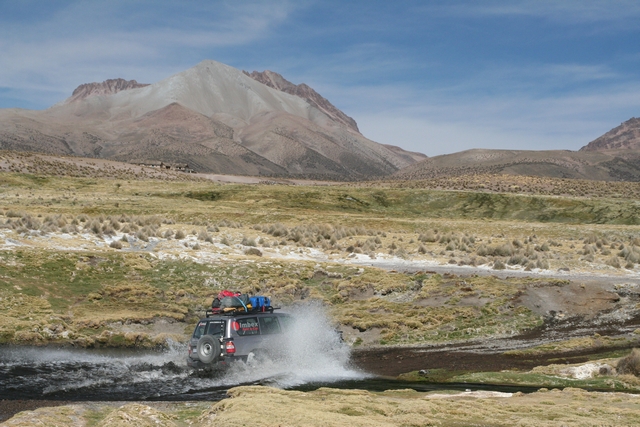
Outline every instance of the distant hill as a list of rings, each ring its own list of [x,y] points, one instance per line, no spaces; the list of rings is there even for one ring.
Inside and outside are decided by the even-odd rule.
[[[632,118],[581,148],[579,151],[559,150],[538,151],[474,149],[451,154],[432,157],[413,164],[394,174],[391,178],[402,180],[431,179],[471,175],[500,174],[609,181],[621,181],[640,182],[640,119]]]
[[[565,151],[561,150],[543,151],[505,150],[474,149],[457,153],[432,157],[412,165],[392,175],[394,179],[409,180],[438,178],[468,175],[493,174],[502,174],[609,181],[640,181],[640,161],[632,156],[623,157],[610,153],[595,151]]]
[[[194,67],[150,85],[119,79],[80,85],[69,98],[43,111],[12,109],[0,110],[0,149],[41,152],[51,154],[84,156],[132,162],[164,162],[188,164],[194,171],[226,174],[350,180],[387,176],[427,156],[372,142],[360,134],[354,120],[342,112],[307,85],[294,85],[272,71],[247,73],[214,61],[204,61]]]

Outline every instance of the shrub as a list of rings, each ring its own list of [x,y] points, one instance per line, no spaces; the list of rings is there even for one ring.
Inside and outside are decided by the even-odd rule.
[[[121,241],[115,240],[112,243],[111,241],[110,247],[116,249],[122,249],[123,246],[122,245]]]
[[[496,270],[504,270],[506,267],[504,263],[500,260],[495,260],[493,265],[493,269]]]
[[[483,257],[488,255],[489,253],[489,251],[487,247],[483,244],[484,245],[480,245],[476,251],[477,255]]]
[[[613,267],[618,269],[622,267],[621,266],[620,263],[617,257],[610,257],[606,262],[606,264]]]
[[[271,225],[267,232],[267,233],[273,235],[271,236],[278,237],[285,236],[289,233],[288,232],[287,228],[283,225],[279,223],[273,225]]]
[[[432,243],[437,241],[438,240],[438,236],[432,231],[428,231],[424,234],[420,234],[418,238],[419,241],[424,242],[428,242]]]
[[[548,260],[544,259],[540,259],[536,261],[536,267],[540,269],[549,269],[550,267]]]
[[[533,248],[537,251],[542,252],[546,252],[550,249],[548,244],[546,243],[541,244],[543,245],[537,245]]]
[[[262,253],[258,248],[252,247],[249,248],[244,251],[244,255],[262,256]]]
[[[178,230],[175,235],[175,238],[181,240],[179,239],[184,239],[186,236],[183,230]]]
[[[88,226],[92,233],[98,235],[100,235],[102,231],[101,223],[99,221],[95,220],[93,220]]]
[[[510,265],[516,265],[520,264],[521,265],[525,265],[527,264],[529,260],[528,259],[522,255],[518,254],[515,254],[511,256],[507,262]]]
[[[115,235],[115,231],[111,226],[110,224],[104,224],[102,227],[102,234],[113,236],[111,235]]]
[[[147,242],[149,241],[149,236],[148,238],[147,234],[142,231],[138,231],[136,234],[136,236],[139,240]]]
[[[241,244],[244,246],[248,246],[255,247],[256,245],[255,239],[251,238],[248,238],[243,236],[243,238]],[[297,242],[301,240],[301,238],[298,234],[298,239],[294,241],[296,241]]]
[[[630,374],[636,376],[640,376],[640,349],[634,348],[629,355],[623,358],[618,361],[617,370],[619,374]]]

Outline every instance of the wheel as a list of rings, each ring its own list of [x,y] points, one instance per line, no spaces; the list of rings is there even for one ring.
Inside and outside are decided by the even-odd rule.
[[[221,350],[219,341],[210,335],[203,335],[199,340],[197,346],[197,354],[199,359],[202,363],[209,364],[216,360],[220,356]]]

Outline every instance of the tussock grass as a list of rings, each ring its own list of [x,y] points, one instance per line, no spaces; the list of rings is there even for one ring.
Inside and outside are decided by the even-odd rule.
[[[353,337],[388,343],[426,342],[515,333],[540,321],[520,307],[507,307],[500,298],[514,297],[519,285],[516,280],[507,286],[473,279],[471,285],[452,286],[449,280],[427,274],[422,278],[369,270],[357,274],[345,267],[342,278],[315,276],[317,268],[304,262],[276,262],[269,258],[270,251],[304,251],[312,247],[325,253],[329,258],[394,256],[411,260],[433,260],[454,265],[483,265],[489,268],[550,269],[636,269],[639,254],[640,228],[635,225],[637,211],[634,200],[569,198],[534,195],[503,194],[360,185],[316,187],[273,185],[223,185],[201,182],[123,180],[115,192],[113,180],[98,178],[74,178],[0,173],[0,231],[28,243],[35,237],[61,233],[91,235],[111,246],[97,252],[64,253],[53,250],[14,248],[2,255],[6,261],[6,291],[16,295],[29,292],[48,301],[54,313],[80,315],[84,306],[99,308],[112,297],[98,292],[105,286],[121,283],[148,285],[166,292],[152,295],[139,318],[122,312],[124,321],[147,322],[160,316],[187,323],[203,310],[214,290],[223,287],[268,293],[284,304],[315,297],[330,307],[341,326],[354,333]],[[153,267],[143,269],[129,265],[138,255],[129,250],[168,240],[179,240],[186,254],[198,251],[236,254],[234,258],[205,268],[191,261],[152,260],[145,254],[139,259]],[[205,273],[216,280],[216,288],[203,287]],[[241,267],[244,256],[262,264]],[[190,297],[173,300],[179,291]],[[89,331],[76,330],[78,334],[91,338]],[[133,294],[124,300],[135,307]],[[242,251],[253,248],[264,255],[260,259],[257,252]],[[168,271],[169,265],[183,274]]]
[[[640,418],[635,395],[589,392],[574,388],[548,390],[544,389],[534,393],[496,394],[481,392],[443,392],[424,393],[407,390],[392,390],[381,392],[324,388],[309,392],[291,391],[259,386],[244,386],[230,389],[228,398],[216,403],[178,402],[107,404],[96,403],[42,408],[17,414],[9,423],[13,425],[69,425],[79,421],[88,425],[118,426],[123,425],[157,425],[246,426],[297,425],[329,427],[337,426],[398,426],[438,425],[449,426],[476,425],[513,425],[515,420],[520,426],[558,426],[611,425],[614,419],[616,425],[638,425]],[[256,413],[269,414],[269,417],[256,417]]]
[[[623,358],[618,361],[616,369],[621,374],[630,374],[636,377],[640,377],[640,349],[634,348],[631,353],[627,356]]]
[[[638,338],[633,338],[601,336],[597,334],[592,336],[586,337],[573,338],[568,340],[562,340],[548,343],[525,349],[511,350],[503,353],[507,355],[517,357],[533,357],[548,354],[558,354],[569,353],[577,351],[599,351],[626,348],[635,343],[640,341]]]

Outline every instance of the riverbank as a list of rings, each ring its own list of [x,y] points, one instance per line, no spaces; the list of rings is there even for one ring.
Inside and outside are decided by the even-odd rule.
[[[83,426],[88,424],[109,427],[132,425],[147,425],[175,427],[197,424],[203,426],[251,426],[298,425],[328,427],[359,426],[435,425],[444,426],[475,425],[508,426],[600,426],[604,425],[633,426],[640,424],[639,396],[619,393],[598,393],[569,388],[562,390],[541,390],[531,394],[485,392],[425,393],[403,390],[376,393],[359,390],[340,390],[324,388],[311,392],[286,391],[267,387],[250,386],[230,389],[228,399],[212,404],[205,402],[140,402],[82,403],[53,407],[45,407],[21,413],[0,425],[10,427],[39,425],[62,426]]]

